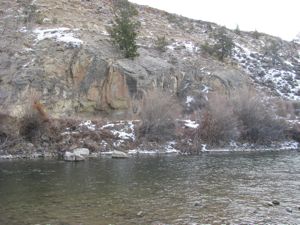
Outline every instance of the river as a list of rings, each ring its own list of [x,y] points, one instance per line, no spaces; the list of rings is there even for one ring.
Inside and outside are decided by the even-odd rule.
[[[300,152],[294,151],[280,152],[236,153],[207,153],[196,156],[135,157],[127,159],[93,159],[83,162],[75,163],[52,160],[40,160],[28,161],[24,160],[8,161],[0,161],[0,224],[7,225],[45,224],[58,225],[100,225],[159,224],[158,222],[166,224],[238,224],[300,224],[300,158]],[[277,199],[281,204],[277,206],[267,206],[266,203]]]

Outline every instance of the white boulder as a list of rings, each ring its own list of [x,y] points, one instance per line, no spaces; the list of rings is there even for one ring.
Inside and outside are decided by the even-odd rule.
[[[128,154],[125,153],[125,152],[114,150],[112,154],[112,158],[128,158]]]

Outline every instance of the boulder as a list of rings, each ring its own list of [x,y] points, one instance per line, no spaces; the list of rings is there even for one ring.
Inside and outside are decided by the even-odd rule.
[[[291,208],[287,207],[286,210],[287,212],[292,213],[293,212]]]
[[[73,153],[77,156],[88,156],[90,153],[89,149],[85,148],[77,148],[73,150]]]
[[[271,202],[267,202],[263,205],[267,206],[271,206],[271,207],[275,205]]]
[[[201,206],[201,202],[198,202],[198,201],[194,203],[194,206]]]
[[[89,157],[90,152],[89,149],[85,148],[76,148],[78,149],[74,149],[73,152],[66,151],[64,155],[64,159],[65,161],[69,161],[74,162],[83,161],[85,160],[88,155]]]
[[[76,159],[76,155],[74,153],[70,152],[66,151],[68,152],[65,152],[64,156],[64,160],[67,161],[75,161]]]
[[[119,151],[115,150],[114,150],[112,154],[112,158],[128,158],[128,155],[124,152]]]
[[[273,205],[280,205],[280,202],[278,200],[274,200],[272,201]]]

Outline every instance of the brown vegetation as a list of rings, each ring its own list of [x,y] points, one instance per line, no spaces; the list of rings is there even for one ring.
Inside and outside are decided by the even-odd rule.
[[[205,143],[211,146],[219,146],[228,145],[230,141],[237,141],[261,145],[268,144],[274,141],[278,141],[283,140],[286,136],[287,125],[282,119],[277,119],[275,114],[272,109],[276,105],[272,105],[268,108],[262,100],[263,98],[252,91],[245,89],[241,89],[234,92],[228,97],[217,95],[211,95],[205,109],[201,111],[199,120],[201,124],[194,134],[194,141],[199,149],[200,143]]]
[[[195,134],[195,138],[200,139],[205,143],[214,146],[221,146],[228,143],[232,140],[236,140],[239,136],[238,121],[234,115],[233,105],[227,97],[223,96],[216,95],[212,95],[208,98],[210,99],[207,105],[200,115],[200,125]]]
[[[276,116],[273,110],[276,106],[271,104],[268,108],[266,102],[262,102],[263,96],[258,96],[255,92],[248,90],[241,90],[235,93],[233,99],[232,99],[235,106],[234,112],[236,117],[241,123],[241,135],[240,139],[243,141],[246,141],[257,144],[267,144],[273,141],[278,141],[282,140],[285,136],[285,131],[287,127],[286,123],[280,119],[276,119]]]
[[[156,90],[152,90],[154,91],[150,91],[144,96],[140,115],[141,123],[138,133],[139,138],[144,138],[149,141],[153,141],[160,142],[169,140],[175,136],[175,126],[176,118],[178,115],[180,107],[174,98],[169,93],[163,92]]]

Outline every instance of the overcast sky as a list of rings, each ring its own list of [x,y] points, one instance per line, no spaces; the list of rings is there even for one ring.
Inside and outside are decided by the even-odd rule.
[[[257,30],[257,31],[279,36],[286,40],[292,40],[300,31],[300,0],[129,0],[132,2],[143,5],[147,5],[152,7],[157,8],[173,13],[196,19],[213,22],[234,29],[238,24],[240,29],[240,30],[251,31]]]

